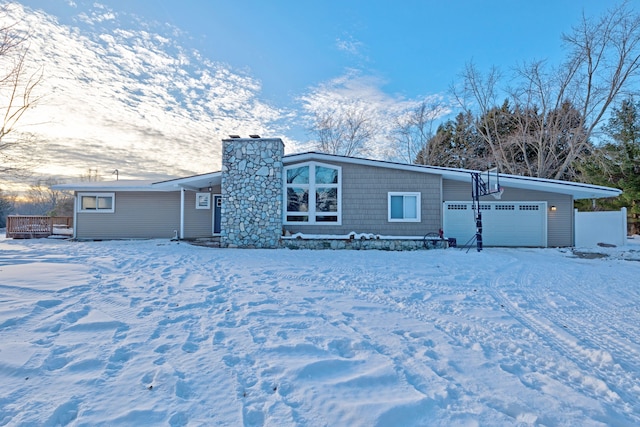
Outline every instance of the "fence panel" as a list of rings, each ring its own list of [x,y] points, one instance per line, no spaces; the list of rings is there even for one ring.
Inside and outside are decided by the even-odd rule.
[[[579,212],[576,208],[575,213],[575,247],[592,247],[596,246],[600,243],[622,246],[626,245],[627,237],[627,215],[626,208],[622,208],[621,211],[589,212]]]

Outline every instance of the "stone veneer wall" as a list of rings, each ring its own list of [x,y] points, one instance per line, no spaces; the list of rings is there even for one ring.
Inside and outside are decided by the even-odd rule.
[[[355,239],[348,240],[336,239],[312,239],[308,240],[302,239],[283,239],[282,246],[289,249],[309,249],[313,250],[326,249],[340,250],[340,249],[363,250],[405,251],[431,249],[445,249],[449,247],[448,240],[430,242],[426,247],[422,240],[384,239],[369,239],[365,240]]]
[[[282,197],[283,185],[282,180],[284,145],[280,138],[233,138],[223,140],[222,171],[221,247],[266,248],[279,248],[282,234]]]

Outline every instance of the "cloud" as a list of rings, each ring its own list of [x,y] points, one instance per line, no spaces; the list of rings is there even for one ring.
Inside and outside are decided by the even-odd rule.
[[[443,117],[450,113],[450,108],[446,106],[444,98],[440,95],[433,95],[418,99],[407,99],[403,97],[390,95],[383,90],[386,83],[382,78],[363,74],[360,70],[351,69],[342,75],[313,87],[299,99],[303,113],[301,118],[311,127],[314,115],[323,113],[340,114],[347,109],[357,109],[364,112],[378,131],[377,136],[371,141],[370,156],[379,159],[396,160],[393,133],[396,128],[397,119],[404,116],[424,102],[433,107],[433,120]],[[302,151],[314,149],[315,140],[299,147]]]
[[[220,140],[231,133],[245,135],[256,133],[272,135],[281,132],[280,122],[290,116],[290,112],[275,107],[260,99],[261,83],[248,75],[239,73],[222,64],[204,59],[198,52],[185,48],[175,37],[176,29],[167,27],[151,28],[149,24],[125,28],[115,13],[105,6],[97,4],[92,11],[81,11],[76,26],[63,25],[50,15],[13,4],[9,18],[30,33],[28,61],[32,70],[43,69],[44,79],[36,90],[42,97],[37,106],[27,113],[19,123],[19,130],[33,134],[41,141],[48,143],[47,160],[34,171],[43,176],[78,177],[91,168],[110,174],[112,169],[119,169],[121,178],[170,177],[208,172],[220,168]]]
[[[364,46],[363,43],[357,40],[350,36],[347,36],[346,39],[342,38],[338,38],[336,41],[336,46],[339,50],[355,56],[361,56],[361,50]]]

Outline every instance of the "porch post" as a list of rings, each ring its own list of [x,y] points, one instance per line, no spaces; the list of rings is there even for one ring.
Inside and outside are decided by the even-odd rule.
[[[77,219],[78,203],[77,192],[74,192],[73,214],[73,239],[77,239]]]
[[[184,239],[184,230],[185,208],[185,189],[181,187],[180,195],[181,193],[180,212],[180,231],[179,233],[180,239]]]

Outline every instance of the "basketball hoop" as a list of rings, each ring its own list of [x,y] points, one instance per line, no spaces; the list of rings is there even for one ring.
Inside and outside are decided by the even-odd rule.
[[[500,200],[503,193],[504,193],[504,189],[503,187],[499,187],[497,191],[495,192],[490,193],[496,200]]]
[[[482,249],[482,219],[480,197],[484,196],[491,195],[497,200],[501,199],[504,190],[499,183],[499,174],[497,168],[493,168],[483,172],[471,171],[472,194],[474,218],[476,225],[476,234],[470,241],[475,240],[477,245],[477,250],[479,253]]]

